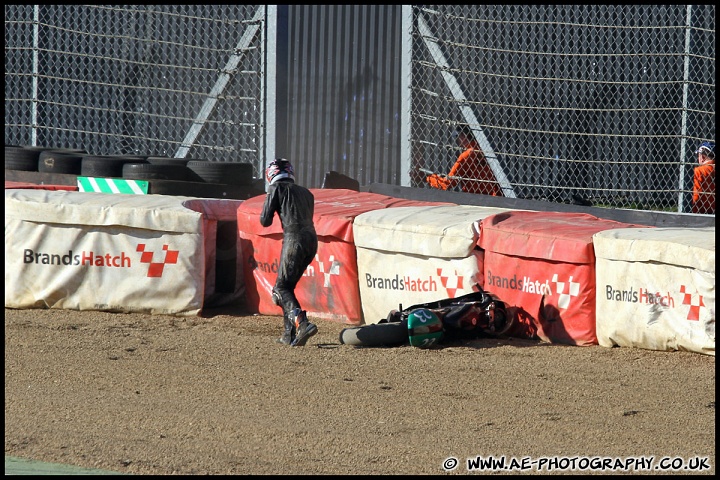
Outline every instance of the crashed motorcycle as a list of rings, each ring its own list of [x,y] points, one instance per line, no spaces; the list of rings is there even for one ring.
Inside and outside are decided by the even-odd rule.
[[[408,343],[419,348],[428,348],[446,341],[456,339],[469,339],[487,337],[500,337],[507,333],[512,326],[513,320],[507,314],[505,303],[493,294],[476,285],[473,292],[459,297],[418,304],[405,308],[400,304],[398,310],[392,309],[386,318],[379,321],[378,323],[346,328],[340,332],[339,339],[341,344],[369,347],[386,347],[403,345]]]

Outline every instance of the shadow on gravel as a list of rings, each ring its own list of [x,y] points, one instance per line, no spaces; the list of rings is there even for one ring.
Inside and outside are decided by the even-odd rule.
[[[509,346],[521,348],[532,347],[572,347],[569,345],[564,345],[554,344],[538,340],[509,337],[500,339],[496,338],[463,339],[455,340],[443,340],[438,344],[428,348],[430,350],[441,350],[449,348],[468,348],[480,350]],[[409,343],[388,346],[386,345],[370,346],[358,345],[344,345],[340,343],[336,344],[321,344],[315,345],[319,348],[330,348],[345,347],[359,349],[382,349],[405,348],[412,348]]]
[[[437,348],[439,349],[451,347],[461,347],[479,349],[483,349],[496,348],[506,346],[511,346],[520,348],[531,347],[556,347],[561,345],[553,344],[534,339],[529,339],[510,337],[505,338],[485,338],[469,339],[447,340],[443,341]]]
[[[202,318],[211,318],[224,315],[233,316],[252,316],[256,314],[247,310],[244,304],[240,303],[241,304],[231,304],[222,306],[206,308],[201,311],[199,316]]]

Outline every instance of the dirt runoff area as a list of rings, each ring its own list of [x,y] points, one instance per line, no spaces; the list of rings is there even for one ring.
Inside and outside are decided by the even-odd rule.
[[[483,339],[458,342],[427,350],[406,346],[387,348],[362,348],[339,344],[340,323],[314,319],[320,331],[305,347],[288,347],[274,343],[281,329],[281,317],[252,315],[230,309],[189,318],[117,313],[5,309],[5,455],[133,474],[359,474],[574,473],[715,474],[715,357],[686,352],[662,352],[628,348],[570,347],[517,339]],[[484,463],[505,459],[505,468]]]

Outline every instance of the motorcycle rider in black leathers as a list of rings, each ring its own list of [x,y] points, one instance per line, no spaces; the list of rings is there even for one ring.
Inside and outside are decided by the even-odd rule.
[[[294,291],[297,284],[317,252],[318,240],[313,221],[314,209],[314,196],[308,189],[295,183],[294,169],[288,160],[280,158],[271,161],[266,170],[266,177],[269,184],[260,219],[261,226],[266,227],[271,225],[277,211],[283,230],[283,238],[277,278],[275,285],[272,290],[273,302],[282,308],[284,315],[284,328],[281,337],[276,340],[280,343],[293,346],[304,346],[309,338],[317,333],[317,326],[308,321],[306,311],[302,310]]]

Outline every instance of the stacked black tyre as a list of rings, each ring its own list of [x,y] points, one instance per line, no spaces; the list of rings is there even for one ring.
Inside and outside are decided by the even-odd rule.
[[[150,156],[146,159],[150,164],[161,165],[178,165],[187,166],[187,163],[192,160],[207,161],[202,159],[182,158],[167,157],[157,156]]]
[[[50,174],[66,174],[72,176],[107,178],[117,178],[150,182],[148,193],[195,196],[214,198],[247,198],[264,193],[264,179],[254,179],[254,167],[252,163],[218,162],[195,158],[178,158],[155,156],[119,155],[100,155],[88,154],[85,150],[68,148],[6,145],[5,160],[5,170],[17,170]],[[58,176],[59,181],[69,181]]]
[[[191,161],[198,162],[207,162],[207,160],[200,159],[186,158],[163,157],[157,156],[150,156],[145,160],[154,167],[146,169],[148,173],[156,174],[155,178],[160,179],[177,180],[193,182],[204,182],[204,180],[186,165]],[[140,172],[128,172],[128,178],[133,178],[140,179],[133,175],[140,175]]]
[[[123,167],[122,178],[141,180],[168,180],[198,182],[221,185],[246,186],[252,185],[255,180],[253,176],[254,170],[252,163],[240,163],[218,162],[192,158],[188,159],[153,156],[148,156],[143,163],[127,164]]]
[[[127,164],[123,170],[123,178],[139,180],[150,180],[150,193],[170,195],[205,196],[213,198],[247,198],[264,193],[264,184],[259,188],[253,176],[254,169],[252,163],[233,163],[217,162],[194,158],[178,158],[150,156],[146,158],[147,165]]]
[[[88,177],[115,178],[123,178],[123,169],[126,164],[147,164],[146,157],[141,156],[121,155],[87,155],[82,158],[80,175]]]
[[[254,179],[253,175],[254,171],[252,163],[240,163],[218,162],[192,160],[187,162],[187,167],[193,171],[204,182],[211,183],[242,186],[248,186],[253,184]]]
[[[46,173],[68,174],[79,175],[81,171],[81,165],[84,152],[71,152],[55,150],[47,150],[40,153],[38,160],[38,171]]]
[[[10,170],[42,172],[46,171],[44,165],[41,166],[45,159],[49,159],[47,164],[54,165],[55,162],[51,159],[55,156],[77,156],[83,154],[85,150],[59,147],[5,145],[5,169]]]
[[[38,162],[39,152],[24,149],[22,146],[12,146],[5,145],[5,169],[8,170],[31,171],[38,171]]]
[[[123,165],[122,173],[122,177],[126,179],[143,180],[167,180],[186,181],[190,180],[190,175],[191,171],[185,166],[180,164],[163,164],[141,163],[127,163]]]

